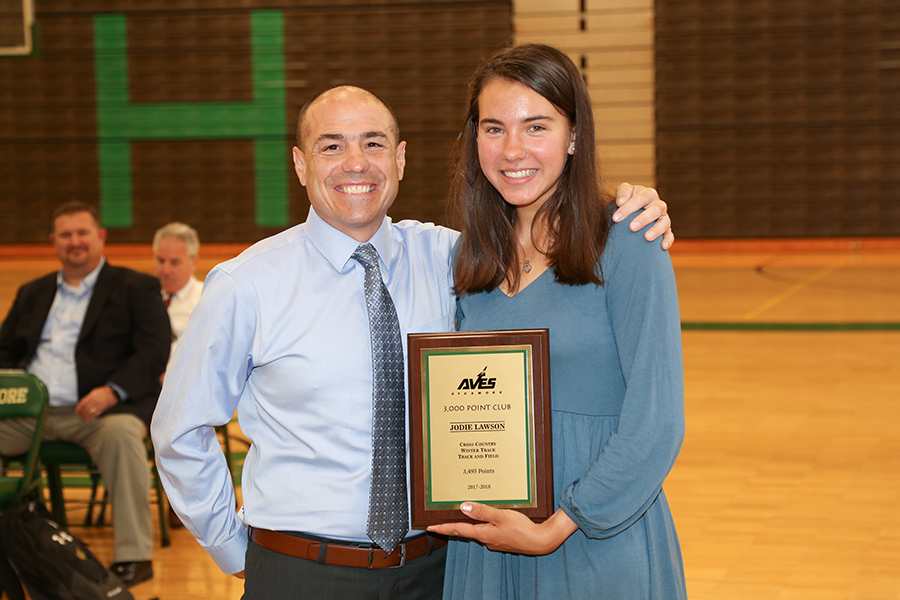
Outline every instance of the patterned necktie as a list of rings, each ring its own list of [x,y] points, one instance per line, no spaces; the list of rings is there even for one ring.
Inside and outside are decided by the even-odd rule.
[[[408,513],[406,485],[404,363],[398,318],[390,295],[382,280],[375,248],[370,244],[363,244],[350,256],[365,267],[365,292],[370,328],[373,364],[373,422],[372,435],[373,451],[367,534],[377,545],[389,553],[393,551],[408,530]]]

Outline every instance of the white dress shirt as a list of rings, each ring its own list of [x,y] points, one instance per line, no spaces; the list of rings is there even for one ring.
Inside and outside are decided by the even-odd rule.
[[[167,309],[172,332],[172,340],[170,356],[170,363],[178,342],[187,326],[191,314],[194,308],[199,301],[204,284],[192,275],[185,286],[167,298],[168,302]],[[163,292],[164,299],[168,296]]]

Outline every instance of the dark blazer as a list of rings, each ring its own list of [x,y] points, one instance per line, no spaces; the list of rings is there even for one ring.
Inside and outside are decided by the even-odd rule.
[[[106,414],[125,412],[135,414],[149,426],[160,390],[159,376],[165,371],[171,344],[171,328],[158,281],[155,277],[105,263],[100,272],[76,344],[75,355],[79,392],[81,398],[94,388],[113,382],[127,392],[129,399],[110,409]],[[43,327],[57,290],[57,274],[55,272],[23,285],[18,291],[12,307],[0,330],[0,367],[25,369],[35,354]]]

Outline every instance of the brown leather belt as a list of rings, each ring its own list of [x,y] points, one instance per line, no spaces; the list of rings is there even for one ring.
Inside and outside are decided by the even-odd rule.
[[[356,546],[345,543],[321,539],[312,539],[264,529],[251,528],[250,537],[258,545],[269,550],[292,557],[315,561],[326,564],[372,569],[401,567],[410,561],[428,555],[447,544],[446,538],[425,534],[409,539],[399,545],[391,555],[376,547],[363,544]]]

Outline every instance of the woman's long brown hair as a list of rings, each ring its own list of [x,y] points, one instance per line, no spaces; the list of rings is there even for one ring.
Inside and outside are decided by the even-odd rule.
[[[483,174],[478,158],[477,139],[479,119],[478,98],[486,84],[496,78],[524,84],[545,98],[567,117],[575,135],[575,153],[567,158],[557,189],[538,211],[532,227],[541,222],[547,223],[549,244],[545,253],[558,282],[570,285],[603,284],[599,261],[607,240],[610,227],[606,211],[610,199],[601,192],[595,148],[594,125],[590,97],[581,74],[568,56],[554,47],[541,44],[521,44],[502,49],[475,73],[469,81],[467,111],[463,130],[455,145],[456,166],[451,183],[449,205],[454,224],[462,230],[462,236],[454,269],[454,289],[457,294],[474,293],[493,290],[507,280],[511,289],[517,290],[521,268],[514,228],[516,217],[516,208],[507,203]]]

